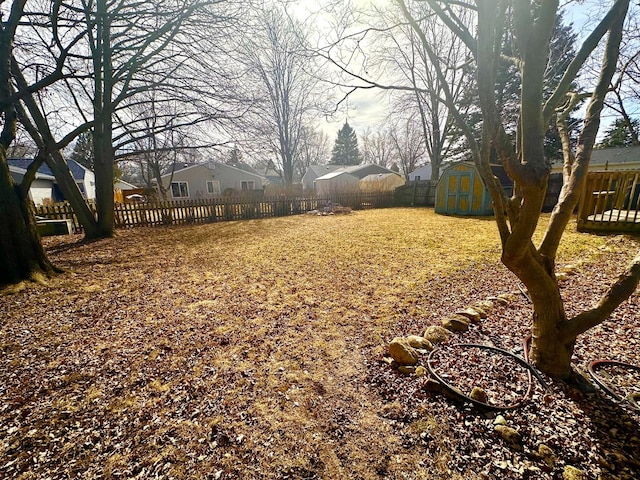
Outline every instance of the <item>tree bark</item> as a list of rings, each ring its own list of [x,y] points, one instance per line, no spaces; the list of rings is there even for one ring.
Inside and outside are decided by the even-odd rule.
[[[16,137],[17,117],[14,101],[9,101],[13,93],[11,82],[11,59],[15,31],[22,17],[25,1],[19,0],[12,3],[9,17],[4,17],[0,30],[0,100],[3,125],[0,135],[0,284],[13,284],[25,280],[38,280],[44,276],[50,276],[57,271],[49,261],[41,244],[35,221],[35,217],[28,194],[28,189],[23,189],[14,183],[7,161],[7,150]]]
[[[114,108],[113,101],[113,75],[110,18],[106,0],[97,0],[97,12],[96,52],[94,52],[94,81],[95,85],[94,114],[95,121],[93,142],[95,151],[94,171],[96,183],[96,202],[98,221],[98,225],[95,238],[112,237],[114,232],[114,200],[113,195],[114,161],[112,121]]]
[[[52,264],[48,259],[40,241],[40,237],[37,231],[35,217],[29,197],[13,181],[7,163],[6,151],[5,147],[0,147],[0,226],[0,280],[0,284],[14,284],[24,280],[39,280],[43,277],[48,277],[59,271]]]

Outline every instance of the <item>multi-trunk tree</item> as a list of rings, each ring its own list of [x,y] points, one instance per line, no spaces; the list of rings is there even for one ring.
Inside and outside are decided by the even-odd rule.
[[[42,76],[29,83],[18,85],[13,81],[17,66],[13,64],[14,46],[18,30],[25,16],[25,0],[14,0],[3,12],[3,20],[0,24],[0,107],[2,123],[0,137],[0,226],[0,284],[15,283],[29,279],[36,280],[53,274],[56,270],[46,256],[37,231],[33,209],[28,193],[31,182],[35,175],[37,163],[28,170],[19,186],[14,181],[7,162],[7,154],[16,135],[21,100],[50,85],[64,76],[64,62],[69,50],[63,47],[59,52],[58,61]],[[44,159],[39,153],[37,161],[41,163]]]
[[[491,195],[502,248],[502,261],[526,286],[533,304],[532,334],[529,356],[538,368],[555,377],[566,379],[572,376],[571,360],[577,336],[606,320],[615,308],[633,293],[640,278],[640,254],[595,305],[572,317],[567,316],[555,273],[556,254],[564,232],[577,204],[598,130],[603,103],[616,67],[624,20],[629,6],[629,0],[616,0],[607,14],[584,41],[552,87],[545,82],[545,73],[550,67],[550,42],[558,20],[559,1],[553,0],[544,2],[488,0],[456,4],[434,0],[426,1],[445,27],[462,39],[473,57],[477,78],[479,106],[482,114],[481,135],[477,140],[472,128],[458,111],[448,89],[443,92],[469,144],[473,158]],[[536,245],[533,240],[543,206],[550,169],[545,153],[545,134],[556,114],[564,153],[564,181],[561,193],[541,242]],[[597,82],[590,96],[582,129],[574,149],[571,143],[563,120],[581,96],[571,90],[574,81],[585,61],[605,36],[606,40]],[[496,94],[498,74],[504,37],[507,33],[513,37],[513,63],[521,79],[515,136],[508,135],[506,128],[508,113],[502,110]],[[508,197],[488,164],[494,152],[515,184],[513,195]],[[457,10],[473,7],[478,19],[471,25],[461,21]],[[408,20],[420,35],[408,2],[397,0]],[[427,38],[420,37],[429,56],[436,55]]]
[[[405,118],[396,118],[389,130],[389,134],[396,154],[396,158],[401,172],[406,178],[415,170],[423,158],[427,150],[423,131],[420,127],[420,122],[415,120],[414,116],[409,116]],[[432,175],[434,169],[432,164]]]

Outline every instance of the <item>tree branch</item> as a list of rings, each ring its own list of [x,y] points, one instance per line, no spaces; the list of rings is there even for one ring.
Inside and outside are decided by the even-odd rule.
[[[629,298],[635,291],[640,281],[640,251],[629,265],[625,272],[620,275],[616,281],[609,289],[606,294],[602,297],[595,308],[584,312],[572,318],[566,323],[562,333],[567,339],[573,339],[580,334],[601,323],[608,318],[613,311],[623,302]]]
[[[606,33],[619,14],[621,8],[626,12],[628,5],[628,0],[617,0],[607,14],[583,43],[580,49],[572,61],[569,65],[555,91],[545,104],[543,111],[543,116],[545,124],[549,123],[557,106],[565,96],[579,71],[591,53],[597,46],[601,39]]]

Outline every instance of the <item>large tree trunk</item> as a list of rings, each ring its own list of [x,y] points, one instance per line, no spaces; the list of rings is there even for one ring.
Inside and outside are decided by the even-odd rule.
[[[94,169],[96,184],[96,202],[98,221],[98,226],[95,238],[113,237],[114,227],[114,200],[113,196],[114,162],[112,120],[114,108],[113,103],[113,73],[110,28],[110,18],[106,0],[98,0],[97,5],[97,29],[96,40],[97,50],[94,54],[94,80],[95,84],[94,115],[95,120],[93,141],[95,157],[94,164]]]
[[[110,120],[103,125],[103,130],[94,137],[96,152],[94,167],[95,178],[96,182],[96,203],[98,219],[98,224],[96,233],[93,238],[101,238],[113,236],[114,230],[114,200],[113,189],[114,167],[114,158],[111,137],[111,125]]]
[[[8,167],[5,148],[0,147],[0,226],[0,284],[14,284],[24,280],[37,280],[51,275],[58,271],[49,261],[41,244],[39,235],[37,231],[33,209],[27,193],[22,191],[13,181]]]

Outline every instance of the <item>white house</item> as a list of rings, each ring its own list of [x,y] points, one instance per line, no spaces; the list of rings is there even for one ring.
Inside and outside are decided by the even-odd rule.
[[[46,201],[53,199],[54,191],[55,178],[51,175],[36,172],[35,177],[30,187],[29,196],[35,205],[41,205]],[[26,169],[25,169],[11,165],[9,165],[9,169],[12,176],[16,183],[21,183],[23,178],[26,173]]]
[[[67,162],[70,170],[81,192],[86,199],[91,200],[96,199],[95,186],[95,175],[91,170],[71,159],[67,160]]]
[[[54,202],[63,201],[64,198],[51,171],[46,164],[42,164],[38,170],[30,191],[30,195],[35,204],[42,204],[45,199],[49,199]],[[70,158],[67,162],[70,171],[84,197],[89,200],[95,199],[95,176],[93,172]],[[18,182],[22,180],[24,174],[33,161],[33,159],[25,158],[17,159],[6,159],[15,182]]]
[[[161,179],[163,186],[167,188],[171,199],[180,199],[184,200],[204,198],[212,198],[221,196],[226,191],[243,192],[263,190],[265,179],[256,173],[224,164],[210,161],[205,163],[176,165],[173,172],[163,175]]]
[[[413,171],[409,173],[408,179],[409,181],[424,180],[431,180],[432,169],[430,164],[426,164],[426,165],[419,167]]]

